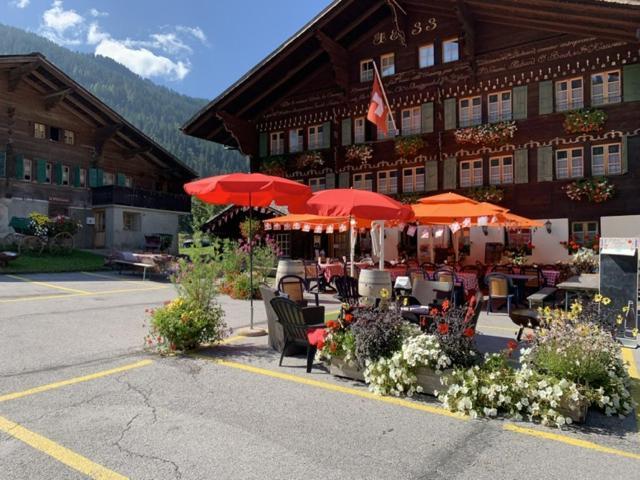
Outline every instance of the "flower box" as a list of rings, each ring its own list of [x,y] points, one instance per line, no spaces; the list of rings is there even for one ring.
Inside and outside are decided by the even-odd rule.
[[[435,391],[442,391],[447,388],[442,384],[441,379],[447,377],[453,370],[447,370],[441,373],[437,373],[433,369],[426,367],[421,367],[416,370],[417,383],[422,389],[422,393],[427,395],[436,396]]]
[[[329,371],[332,375],[364,382],[364,375],[363,370],[360,370],[354,363],[348,362],[341,358],[336,357],[332,357],[330,361],[329,367]]]
[[[586,398],[583,397],[577,401],[572,400],[569,398],[563,399],[558,408],[558,411],[562,416],[571,418],[574,423],[584,423],[588,412],[589,402]]]

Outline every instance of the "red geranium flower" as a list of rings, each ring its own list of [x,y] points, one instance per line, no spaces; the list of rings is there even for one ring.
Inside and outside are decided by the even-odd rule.
[[[354,319],[353,314],[349,313],[347,313],[346,315],[345,313],[344,319],[345,323],[351,323],[353,320]]]
[[[507,343],[507,348],[512,351],[517,349],[518,347],[518,343],[514,340],[509,340]]]
[[[436,316],[440,313],[439,312],[437,308],[432,308],[430,311],[430,315],[432,316]]]
[[[440,323],[437,328],[438,332],[439,333],[443,335],[447,334],[449,330],[449,328],[448,324],[444,323]]]
[[[334,342],[333,342],[329,345],[329,349],[331,353],[335,353],[337,349],[337,344]]]
[[[329,320],[326,324],[328,329],[334,330],[338,329],[340,326],[338,322],[331,320]]]
[[[463,333],[464,336],[470,338],[474,336],[475,331],[473,328],[469,327],[464,330]]]
[[[450,308],[450,304],[449,300],[444,300],[442,304],[442,308],[443,312],[445,312]]]

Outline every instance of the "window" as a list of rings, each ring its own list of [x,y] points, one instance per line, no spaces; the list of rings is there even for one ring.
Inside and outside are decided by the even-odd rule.
[[[398,174],[397,170],[390,170],[388,171],[379,171],[377,174],[377,192],[385,194],[396,194],[398,191]]]
[[[523,249],[529,254],[531,254],[532,234],[532,229],[528,228],[507,228],[507,243],[509,247],[514,248]]]
[[[284,153],[284,132],[272,132],[270,135],[270,155],[280,155]]]
[[[556,82],[556,111],[567,111],[582,108],[584,104],[583,95],[583,81],[581,77],[568,80],[560,81]]]
[[[32,179],[32,160],[30,159],[25,159],[27,158],[23,159],[23,180],[27,181],[31,181]]]
[[[463,187],[483,186],[483,170],[482,159],[475,160],[465,161],[460,162],[460,186]]]
[[[407,168],[403,169],[403,192],[408,193],[423,192],[425,188],[425,167],[414,167],[412,168]]]
[[[371,191],[373,190],[373,173],[357,173],[353,175],[353,188],[356,189]]]
[[[45,165],[45,176],[44,183],[52,183],[52,164],[47,162]]]
[[[291,257],[291,242],[289,233],[277,233],[275,236],[275,240],[279,251],[279,256],[286,257]]]
[[[374,77],[374,63],[372,59],[367,59],[360,62],[360,81],[365,82],[372,81]]]
[[[428,44],[430,45],[421,46],[419,49],[419,68],[426,68],[435,65],[434,44]]]
[[[459,60],[459,42],[458,38],[454,38],[456,39],[452,39],[444,41],[442,45],[443,57],[443,63],[452,62]]]
[[[460,127],[468,127],[478,125],[482,123],[482,105],[481,96],[472,97],[461,99],[459,102],[459,111]]]
[[[124,186],[130,188],[132,188],[133,184],[132,177],[128,176],[125,176],[124,179]]]
[[[60,136],[61,130],[57,127],[50,127],[49,130],[49,139],[56,142],[60,141]]]
[[[360,117],[355,119],[354,126],[354,144],[360,144],[366,141],[366,123],[365,117]]]
[[[123,230],[128,231],[140,231],[140,214],[133,212],[123,211],[122,214],[123,226]]]
[[[44,124],[38,123],[34,123],[34,138],[44,139],[46,136],[46,127]]]
[[[314,192],[326,189],[326,177],[318,177],[316,178],[310,178],[309,181],[309,187],[310,185],[312,191]]]
[[[302,152],[304,148],[304,129],[293,129],[289,131],[289,149],[290,153]]]
[[[392,53],[381,56],[381,76],[383,77],[390,76],[395,74],[395,55]]]
[[[513,156],[505,156],[503,157],[495,157],[490,159],[490,185],[508,184],[513,183]]]
[[[323,148],[323,137],[324,129],[323,125],[318,125],[309,127],[308,132],[308,149],[313,150]]]
[[[115,181],[115,176],[113,173],[107,172],[103,172],[103,185],[114,185]]]
[[[387,123],[387,131],[386,135],[383,131],[379,130],[378,131],[378,139],[381,140],[390,139],[395,137],[397,133],[395,129],[393,117],[393,113],[388,114]]]
[[[581,245],[589,246],[593,245],[596,240],[598,233],[598,222],[572,222],[571,225],[572,239]]]
[[[67,166],[63,165],[62,168],[62,175],[61,184],[63,185],[67,185],[67,186],[71,183],[69,182],[70,176],[70,168]]]
[[[502,121],[509,121],[512,117],[512,102],[511,91],[507,91],[503,92],[488,94],[488,123],[494,123]]]
[[[611,144],[607,145],[592,146],[592,176],[613,175],[622,174],[621,151],[621,144]]]
[[[557,179],[579,178],[583,177],[583,148],[575,148],[573,149],[560,150],[556,151],[556,175]]]
[[[405,109],[401,111],[401,117],[402,121],[401,126],[403,136],[419,134],[421,131],[421,107],[415,107],[411,108]]]
[[[616,70],[592,75],[591,80],[591,102],[592,106],[614,103],[619,103],[621,100],[621,84],[620,71]]]
[[[81,168],[80,170],[79,168],[79,177],[78,184],[79,182],[79,187],[86,187],[86,176],[87,172],[86,169]]]
[[[73,131],[69,130],[64,130],[64,143],[68,145],[74,145],[75,143],[75,134]]]

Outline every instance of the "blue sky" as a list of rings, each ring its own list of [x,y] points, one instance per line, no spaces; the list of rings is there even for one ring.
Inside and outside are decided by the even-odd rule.
[[[84,52],[95,53],[110,57],[142,76],[185,94],[211,99],[230,85],[328,5],[332,0],[64,0],[0,0],[0,22],[40,34],[68,48]]]

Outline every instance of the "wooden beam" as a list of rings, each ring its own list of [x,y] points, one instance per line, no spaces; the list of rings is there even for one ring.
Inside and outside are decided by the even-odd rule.
[[[476,64],[476,37],[475,20],[467,6],[463,0],[457,0],[456,5],[456,11],[458,19],[462,27],[464,34],[464,47],[465,53],[468,59],[470,68],[472,73],[472,80],[475,84]]]
[[[132,158],[138,155],[141,155],[152,152],[152,147],[148,146],[146,147],[139,148],[129,149],[122,153],[123,158],[128,159]]]
[[[60,103],[72,90],[71,88],[66,88],[61,90],[60,90],[53,93],[47,94],[43,96],[45,105],[45,110],[49,111]]]
[[[97,157],[101,155],[105,144],[108,140],[114,137],[124,126],[123,124],[111,124],[96,129],[94,139],[94,146]]]
[[[40,60],[35,60],[33,61],[12,69],[9,72],[9,82],[8,84],[10,93],[11,92],[15,91],[19,84],[24,78],[35,70],[40,66]]]
[[[345,93],[347,93],[349,89],[349,54],[347,50],[320,30],[317,30],[316,35],[322,48],[326,51],[329,56],[334,74],[334,78],[339,87],[342,88]]]
[[[217,117],[222,121],[225,129],[237,143],[241,152],[245,155],[254,156],[258,156],[258,149],[256,131],[255,126],[244,120],[234,115],[228,113],[224,111],[217,112]]]

